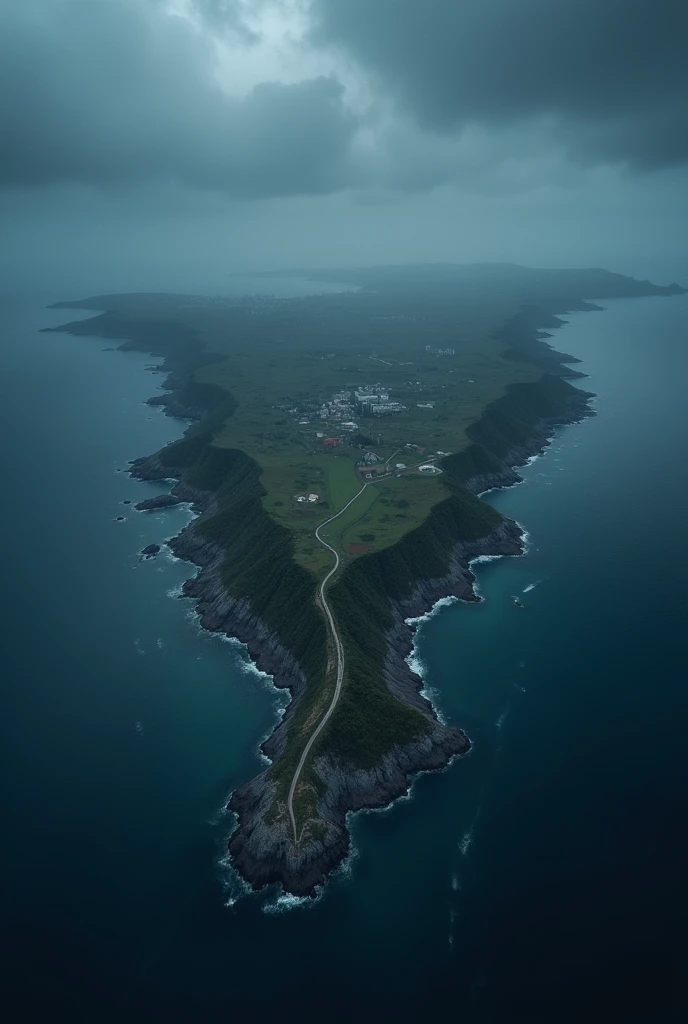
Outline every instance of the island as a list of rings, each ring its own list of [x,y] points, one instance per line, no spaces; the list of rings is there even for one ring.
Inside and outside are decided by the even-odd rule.
[[[556,426],[589,417],[591,393],[571,383],[583,377],[573,356],[556,352],[548,341],[566,311],[599,309],[595,300],[679,293],[678,284],[664,287],[599,270],[536,270],[509,264],[443,265],[290,272],[322,282],[345,282],[350,290],[295,299],[254,296],[239,299],[157,294],[106,295],[57,305],[97,310],[95,317],[50,329],[105,338],[161,357],[167,375],[161,394],[150,400],[187,423],[182,439],[132,462],[130,472],[142,480],[170,481],[169,492],[138,503],[144,513],[190,501],[198,516],[168,545],[175,555],[199,566],[183,593],[196,601],[202,626],[242,640],[258,667],[291,693],[287,711],[262,748],[270,766],[232,793],[228,805],[237,815],[228,847],[234,866],[254,888],[278,882],[291,894],[312,895],[346,856],[350,846],[346,815],[364,808],[383,808],[407,791],[415,773],[442,769],[469,750],[470,739],[459,726],[441,723],[406,659],[412,649],[414,620],[446,595],[475,602],[471,561],[481,555],[518,555],[523,549],[522,528],[479,499],[482,492],[519,481],[517,467],[546,446]]]

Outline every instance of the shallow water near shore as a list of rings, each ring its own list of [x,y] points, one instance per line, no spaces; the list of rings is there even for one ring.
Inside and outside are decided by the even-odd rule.
[[[150,372],[151,356],[113,351],[102,340],[37,333],[75,315],[43,308],[50,296],[2,306],[1,325],[8,390],[3,404],[4,554],[3,612],[6,710],[3,877],[13,881],[4,901],[12,987],[43,1012],[56,1009],[74,1020],[251,1015],[258,1020],[286,1005],[301,1019],[414,1019],[430,1010],[469,1020],[569,1020],[595,1006],[626,1019],[651,1006],[663,1021],[680,1004],[680,923],[688,908],[684,880],[687,796],[684,526],[688,495],[683,449],[688,430],[685,384],[688,375],[688,297],[613,301],[604,313],[573,314],[552,343],[582,359],[598,417],[558,431],[545,455],[523,469],[524,484],[486,497],[529,531],[527,555],[475,565],[482,604],[446,603],[420,625],[414,655],[444,718],[466,728],[474,749],[443,773],[421,777],[392,809],[353,818],[354,853],[317,902],[282,899],[278,891],[247,896],[223,857],[232,819],[221,811],[229,791],[261,769],[257,747],[280,713],[274,689],[248,665],[241,648],[199,631],[190,602],[171,597],[193,570],[163,554],[140,562],[139,549],[177,533],[190,516],[184,507],[140,515],[129,506],[156,490],[125,475],[127,462],[178,437],[185,425],[144,404],[162,380]]]

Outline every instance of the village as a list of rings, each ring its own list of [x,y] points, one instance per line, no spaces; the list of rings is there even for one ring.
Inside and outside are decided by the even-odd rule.
[[[328,401],[317,402],[310,400],[300,402],[296,407],[278,406],[281,410],[286,411],[296,418],[299,425],[306,425],[312,421],[322,421],[335,423],[346,431],[357,431],[358,425],[352,418],[357,415],[361,417],[382,417],[406,411],[407,407],[401,403],[390,400],[389,391],[379,383],[374,385],[365,385],[334,393]]]
[[[279,410],[289,414],[300,428],[324,427],[309,435],[317,446],[310,451],[336,454],[357,449],[361,453],[355,460],[356,473],[362,483],[372,483],[410,472],[436,476],[443,472],[437,462],[452,453],[440,450],[431,453],[426,446],[409,441],[399,440],[394,451],[387,457],[374,449],[393,447],[372,427],[374,421],[407,411],[407,406],[391,398],[389,389],[378,382],[371,385],[350,386],[334,393],[329,399],[303,400],[298,403],[278,406]],[[320,493],[313,491],[293,495],[293,501],[303,507],[314,506],[324,500]],[[434,402],[417,403],[419,408],[433,409]],[[408,381],[409,385],[420,386],[420,382]],[[363,431],[358,421],[366,422]]]

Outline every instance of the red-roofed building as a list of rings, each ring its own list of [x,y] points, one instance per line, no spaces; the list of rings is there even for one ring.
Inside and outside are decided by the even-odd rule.
[[[330,447],[336,447],[339,443],[339,438],[325,438],[323,441],[323,445]]]

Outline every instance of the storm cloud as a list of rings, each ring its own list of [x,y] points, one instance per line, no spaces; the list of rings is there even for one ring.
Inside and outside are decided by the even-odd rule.
[[[687,281],[685,234],[688,203],[687,78],[688,3],[680,0],[282,0],[0,0],[0,279],[28,289],[38,279],[64,295],[125,289],[221,290],[229,270],[421,261],[509,261],[551,266],[601,266],[642,277]]]
[[[3,5],[0,15],[0,131],[3,142],[0,184],[37,186],[63,181],[103,184],[158,177],[195,187],[221,189],[236,197],[251,198],[329,192],[351,183],[355,174],[349,164],[349,148],[356,123],[343,104],[343,86],[329,75],[296,82],[261,82],[237,98],[222,91],[213,73],[215,58],[210,41],[185,18],[170,16],[156,0],[22,0],[22,4]],[[207,9],[215,16],[226,14],[227,6],[216,4]]]
[[[669,0],[419,0],[140,0],[25,0],[0,7],[0,187],[35,187],[65,183],[107,186],[162,181],[194,189],[218,190],[234,200],[329,194],[348,189],[366,190],[369,196],[427,190],[449,183],[496,194],[565,181],[581,167],[614,163],[638,172],[680,165],[688,160],[688,62],[684,54],[688,28],[688,5]],[[265,46],[265,28],[273,19],[273,50]]]
[[[312,0],[312,38],[317,45],[334,47],[358,61],[377,89],[387,92],[424,127],[447,133],[475,123],[496,129],[535,120],[576,157],[593,161],[623,161],[638,169],[661,167],[688,161],[688,3],[676,0],[405,0]]]

